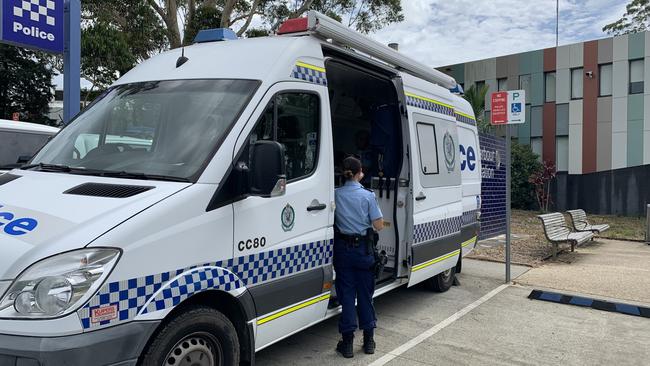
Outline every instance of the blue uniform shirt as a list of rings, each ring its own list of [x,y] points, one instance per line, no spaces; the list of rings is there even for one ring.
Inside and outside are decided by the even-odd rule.
[[[372,222],[383,217],[382,213],[378,206],[376,198],[374,193],[363,188],[360,183],[353,181],[347,181],[344,186],[336,189],[335,194],[336,209],[335,214],[335,221],[336,225],[343,234],[352,235],[365,235],[367,230],[372,227]]]

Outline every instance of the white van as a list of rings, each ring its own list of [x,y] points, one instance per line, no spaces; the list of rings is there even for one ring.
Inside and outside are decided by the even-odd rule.
[[[0,174],[19,166],[23,162],[28,160],[54,135],[60,130],[55,127],[32,123],[3,120],[0,119]]]
[[[340,161],[348,154],[358,154],[366,166],[366,186],[375,192],[387,222],[378,243],[390,258],[377,281],[377,296],[396,288],[422,283],[439,292],[449,289],[463,254],[475,245],[480,192],[479,153],[476,126],[469,104],[448,90],[456,85],[453,79],[346,28],[319,13],[311,12],[307,18],[287,21],[281,28],[282,36],[237,40],[229,30],[208,31],[197,35],[198,44],[151,58],[120,79],[113,87],[58,134],[25,167],[0,176],[0,362],[36,365],[231,365],[255,363],[255,352],[340,312],[333,284],[334,189],[340,182]]]

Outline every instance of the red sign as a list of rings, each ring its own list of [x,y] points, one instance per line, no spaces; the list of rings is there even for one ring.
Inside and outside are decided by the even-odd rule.
[[[508,123],[508,91],[498,92],[492,93],[491,98],[491,125],[502,125]]]
[[[12,115],[12,120],[15,121],[19,121],[20,117],[20,113],[18,112],[14,112]]]

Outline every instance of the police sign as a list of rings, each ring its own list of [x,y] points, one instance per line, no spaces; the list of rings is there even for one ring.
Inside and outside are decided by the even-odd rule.
[[[63,53],[64,49],[64,0],[0,0],[3,4],[0,8],[0,42],[31,48],[53,53]]]

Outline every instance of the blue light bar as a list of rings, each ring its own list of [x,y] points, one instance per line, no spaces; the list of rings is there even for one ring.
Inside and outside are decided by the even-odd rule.
[[[451,93],[462,95],[464,94],[464,91],[461,85],[460,84],[456,84],[456,87],[455,87],[451,89],[450,90]]]
[[[219,28],[213,29],[203,30],[199,31],[195,38],[193,42],[196,43],[214,42],[219,41],[233,40],[237,40],[238,38],[235,32],[230,29],[226,28]]]

